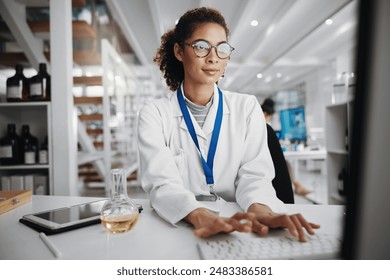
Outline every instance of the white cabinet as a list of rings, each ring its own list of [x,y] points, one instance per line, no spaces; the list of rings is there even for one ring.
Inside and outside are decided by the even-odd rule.
[[[353,106],[353,100],[348,100],[340,103],[330,105],[326,107],[326,136],[327,158],[328,196],[328,200],[329,204],[345,204],[345,199],[342,192],[344,188],[345,182],[344,176],[345,178],[349,172],[349,159],[350,161],[349,152],[350,142],[351,121]]]
[[[51,106],[50,102],[25,102],[21,103],[0,103],[0,136],[1,138],[5,136],[7,132],[7,124],[12,123],[16,125],[17,134],[21,136],[21,129],[24,124],[29,125],[31,134],[38,138],[40,148],[46,136],[48,137],[48,164],[20,165],[0,165],[0,177],[11,177],[11,176],[23,178],[32,175],[40,181],[40,186],[38,194],[53,194],[53,188],[52,148],[51,125]],[[45,182],[47,186],[42,186]]]

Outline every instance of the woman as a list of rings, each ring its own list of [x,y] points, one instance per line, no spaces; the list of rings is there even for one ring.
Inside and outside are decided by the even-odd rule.
[[[244,95],[220,90],[216,84],[223,75],[233,49],[227,42],[229,32],[224,19],[218,11],[208,8],[198,8],[187,12],[181,17],[175,28],[163,35],[155,60],[163,74],[167,84],[173,93],[165,98],[153,101],[144,106],[139,115],[138,139],[141,167],[142,185],[145,191],[149,193],[151,205],[162,218],[173,224],[183,220],[193,225],[196,236],[207,237],[221,232],[244,231],[252,231],[265,236],[270,228],[286,228],[301,241],[305,241],[304,227],[310,235],[318,225],[308,223],[300,214],[292,215],[278,214],[286,211],[284,204],[276,196],[271,181],[274,175],[274,171],[267,145],[266,128],[262,111],[254,96]],[[237,213],[230,218],[218,216],[218,205],[224,201],[236,201],[246,213]],[[216,203],[204,203],[205,200],[216,200]]]

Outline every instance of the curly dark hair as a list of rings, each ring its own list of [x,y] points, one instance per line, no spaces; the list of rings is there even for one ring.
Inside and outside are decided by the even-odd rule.
[[[176,91],[179,87],[184,78],[184,69],[181,61],[177,60],[174,54],[174,44],[177,43],[182,44],[186,39],[190,38],[197,27],[202,24],[207,23],[214,23],[218,24],[224,28],[228,38],[229,30],[224,18],[219,11],[211,8],[203,7],[187,11],[179,20],[175,28],[165,33],[161,38],[161,44],[157,51],[153,61],[158,64],[160,71],[162,72],[168,86],[172,91]]]

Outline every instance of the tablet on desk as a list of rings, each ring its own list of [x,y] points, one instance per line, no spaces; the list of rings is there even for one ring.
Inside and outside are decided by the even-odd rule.
[[[100,223],[100,213],[103,206],[107,199],[61,208],[25,215],[18,221],[38,231],[43,232],[48,235],[62,232],[83,227],[94,224]]]

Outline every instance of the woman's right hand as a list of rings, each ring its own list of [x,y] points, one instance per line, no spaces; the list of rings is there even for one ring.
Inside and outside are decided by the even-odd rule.
[[[245,232],[252,232],[252,224],[251,220],[254,218],[254,213],[248,213],[238,212],[230,218],[226,217],[221,217],[215,214],[204,208],[198,208],[193,211],[186,216],[185,220],[193,225],[195,229],[193,233],[197,236],[205,238],[219,233],[229,233],[234,231]]]

